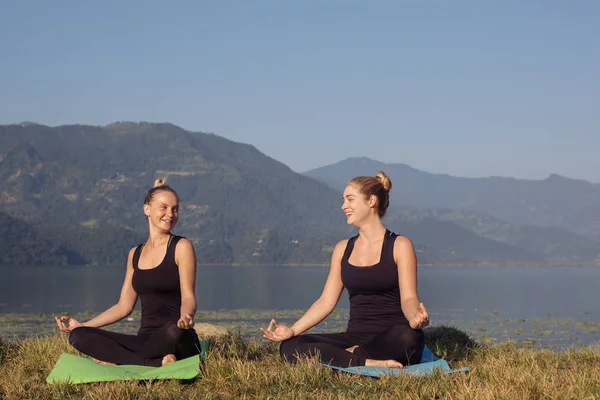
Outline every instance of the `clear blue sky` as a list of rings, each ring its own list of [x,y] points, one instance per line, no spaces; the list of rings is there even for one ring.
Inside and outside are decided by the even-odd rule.
[[[447,1],[353,1],[349,0],[289,1],[32,1],[0,1],[0,124],[33,121],[50,125],[79,123],[101,125],[121,120],[171,122],[188,129],[215,133],[230,139],[255,145],[259,150],[300,172],[354,156],[366,156],[385,162],[403,162],[419,169],[462,176],[496,175],[540,179],[552,173],[600,182],[600,0]]]

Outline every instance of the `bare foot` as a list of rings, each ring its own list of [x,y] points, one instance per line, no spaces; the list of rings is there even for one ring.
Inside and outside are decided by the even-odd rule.
[[[94,358],[93,361],[101,365],[110,366],[116,366],[116,364],[114,363],[107,362],[99,360]]]
[[[354,350],[358,347],[359,347],[359,345],[355,345],[355,346],[350,347],[346,349],[345,350],[351,353],[353,353]]]
[[[395,360],[381,360],[367,359],[365,362],[365,366],[374,366],[388,368],[403,368],[403,365],[399,362]]]
[[[176,358],[174,354],[168,354],[162,358],[162,366],[163,366],[167,365],[176,361]]]

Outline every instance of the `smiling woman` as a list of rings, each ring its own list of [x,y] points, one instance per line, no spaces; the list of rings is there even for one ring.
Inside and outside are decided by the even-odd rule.
[[[156,366],[165,365],[178,359],[192,356],[199,353],[198,338],[193,328],[193,319],[196,312],[195,286],[196,270],[196,256],[192,245],[187,239],[170,233],[179,220],[179,196],[163,179],[157,179],[153,188],[148,191],[144,201],[143,209],[148,222],[149,236],[146,242],[130,250],[125,277],[118,303],[91,320],[83,323],[69,317],[55,318],[56,322],[61,330],[69,333],[69,342],[80,351],[91,356],[98,362],[104,364],[126,364]],[[139,295],[142,306],[141,326],[137,335],[127,335],[98,329],[127,317],[132,311]]]
[[[359,234],[336,245],[332,257],[330,271],[321,296],[297,322],[290,327],[280,325],[273,319],[266,329],[261,329],[265,338],[279,342],[281,355],[286,361],[294,362],[299,358],[319,354],[322,362],[340,367],[365,366],[401,367],[420,362],[425,343],[422,328],[429,324],[428,312],[417,296],[417,268],[415,252],[411,241],[386,229],[381,221],[388,207],[391,182],[385,173],[380,171],[376,176],[360,176],[349,181],[344,191],[342,209],[349,224],[358,228]],[[319,323],[333,311],[345,286],[350,296],[350,319],[345,332],[325,334],[300,334]]]

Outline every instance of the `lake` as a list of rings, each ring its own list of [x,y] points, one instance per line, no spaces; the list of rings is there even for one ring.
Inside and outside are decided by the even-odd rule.
[[[600,341],[599,307],[600,268],[592,267],[420,267],[419,272],[419,296],[428,309],[432,325],[452,325],[485,342],[512,340],[524,345],[564,347],[573,344],[587,344]],[[320,295],[328,271],[327,267],[203,266],[198,268],[197,285],[198,319],[220,324],[252,335],[273,316],[285,323],[293,323]],[[106,266],[21,266],[17,267],[3,266],[0,284],[0,334],[26,336],[52,330],[51,316],[64,312],[86,319],[117,302],[124,274],[124,267]],[[348,301],[345,290],[335,312],[314,330],[332,331],[345,329]],[[134,331],[139,323],[139,310],[130,321],[120,323],[123,331]]]

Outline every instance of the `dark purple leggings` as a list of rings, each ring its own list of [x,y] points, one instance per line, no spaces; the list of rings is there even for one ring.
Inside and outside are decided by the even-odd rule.
[[[319,354],[322,363],[340,367],[364,366],[366,359],[385,360],[393,359],[406,366],[420,363],[425,342],[423,330],[414,330],[406,325],[402,325],[389,328],[379,333],[354,333],[306,334],[297,336],[284,341],[280,344],[280,353],[284,360],[294,363],[300,358]],[[357,345],[359,346],[351,353],[344,349]]]
[[[161,366],[163,357],[168,354],[174,354],[178,360],[199,354],[199,341],[194,329],[182,329],[177,327],[176,323],[169,323],[145,335],[131,335],[107,331],[99,328],[79,327],[70,332],[69,342],[79,351],[101,361],[113,363],[120,365],[132,365]]]

